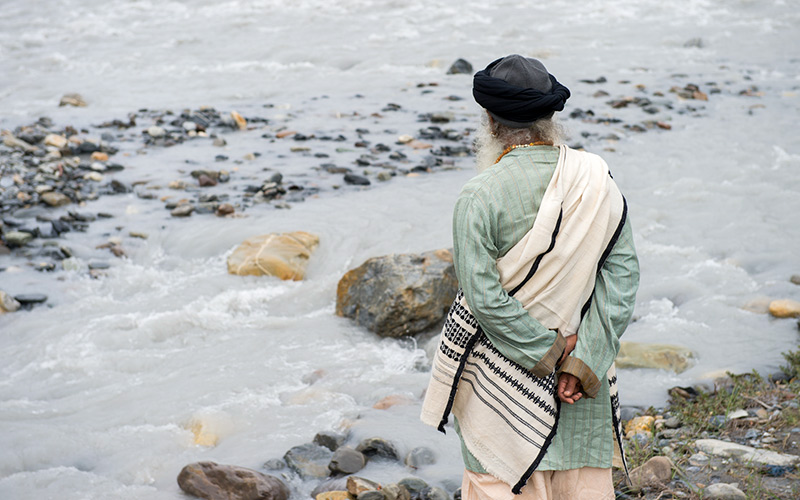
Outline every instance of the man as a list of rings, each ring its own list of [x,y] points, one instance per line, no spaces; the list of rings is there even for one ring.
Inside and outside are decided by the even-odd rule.
[[[512,55],[495,61],[474,76],[473,96],[486,112],[476,143],[479,174],[464,186],[453,210],[454,265],[466,305],[477,321],[479,337],[487,340],[485,348],[532,377],[526,381],[499,368],[490,373],[500,362],[488,362],[488,370],[465,358],[474,344],[469,344],[460,366],[452,376],[453,388],[440,427],[442,431],[451,407],[461,441],[465,467],[461,498],[468,500],[494,500],[512,498],[573,500],[614,498],[611,470],[615,434],[612,401],[615,396],[614,360],[619,348],[619,339],[632,315],[639,272],[625,201],[610,176],[607,165],[598,156],[561,146],[561,129],[553,120],[554,112],[562,110],[571,93],[535,59]],[[426,416],[429,400],[442,399],[432,387],[446,370],[435,359],[431,385],[423,410],[423,420],[433,424],[435,411]],[[551,406],[532,395],[525,384],[547,387],[548,376],[558,400]],[[541,427],[542,418],[523,407],[525,396],[555,416],[555,425]],[[520,466],[514,446],[527,439],[536,453]],[[488,409],[479,420],[474,417],[476,404]],[[520,390],[519,404],[508,392]],[[510,380],[507,391],[500,386]]]

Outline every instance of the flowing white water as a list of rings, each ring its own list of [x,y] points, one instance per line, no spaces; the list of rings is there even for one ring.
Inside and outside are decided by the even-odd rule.
[[[343,133],[352,142],[355,127],[413,134],[419,126],[410,113],[368,118],[385,103],[396,102],[412,112],[454,111],[465,127],[478,120],[478,108],[469,99],[469,77],[443,75],[450,62],[462,56],[478,67],[510,51],[537,56],[574,92],[567,108],[611,112],[604,100],[624,96],[650,96],[658,89],[675,108],[655,116],[672,124],[672,131],[633,132],[618,126],[566,121],[576,144],[584,131],[619,135],[619,142],[587,138],[583,145],[605,156],[629,202],[642,268],[642,284],[627,340],[679,344],[698,352],[697,365],[681,375],[635,369],[620,372],[624,404],[662,404],[669,386],[693,384],[716,370],[773,372],[782,361],[780,352],[797,346],[797,323],[743,311],[742,305],[762,297],[800,299],[800,289],[787,279],[800,271],[800,234],[794,220],[800,206],[800,141],[796,132],[800,87],[796,2],[695,1],[679,6],[650,1],[553,2],[520,8],[520,2],[234,1],[45,1],[3,2],[0,11],[0,128],[11,128],[47,114],[59,125],[89,126],[145,107],[177,110],[207,104],[307,130]],[[111,236],[140,230],[151,235],[147,241],[124,238],[129,259],[115,260],[105,279],[89,280],[82,271],[42,275],[8,260],[0,261],[0,289],[13,294],[45,290],[52,307],[0,316],[0,422],[0,498],[183,498],[174,480],[183,465],[202,459],[257,468],[322,430],[350,426],[355,440],[379,434],[396,442],[403,453],[423,443],[438,450],[440,462],[415,473],[436,484],[455,485],[461,476],[457,443],[417,422],[418,405],[371,410],[376,400],[395,393],[418,399],[427,381],[425,353],[412,341],[381,340],[333,314],[336,284],[343,273],[373,256],[450,247],[450,214],[460,186],[472,175],[468,159],[453,170],[310,199],[286,211],[254,207],[243,219],[171,219],[161,205],[129,195],[102,198],[79,211],[113,213],[116,218],[96,221],[86,234],[67,233],[65,240],[83,262],[98,257],[94,247]],[[224,265],[228,252],[249,235],[302,229],[321,235],[306,281],[298,283],[228,276]],[[209,150],[190,144],[134,155],[137,146],[122,144],[125,182],[143,179],[162,184],[179,176],[186,159],[208,163]],[[260,178],[262,167],[288,172],[313,160],[283,157],[255,131],[230,135],[226,154],[235,159],[255,150],[263,155],[234,176]],[[679,101],[668,89],[693,82],[707,92],[714,81],[722,91],[705,101]],[[382,481],[413,474],[398,466],[372,465],[362,474]],[[192,424],[201,422],[220,439],[214,448],[193,445]],[[91,103],[86,109],[56,108],[59,97],[77,91]],[[631,124],[646,119],[636,107],[612,112]],[[439,82],[433,94],[423,94],[419,82]],[[578,83],[604,75],[609,81],[601,86]],[[754,85],[761,97],[738,95]],[[313,485],[296,483],[301,498]],[[450,94],[467,98],[456,102],[441,100]],[[601,87],[612,97],[591,97]],[[684,43],[701,37],[702,47]]]

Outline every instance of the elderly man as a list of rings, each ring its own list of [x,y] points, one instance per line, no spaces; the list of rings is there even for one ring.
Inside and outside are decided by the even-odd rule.
[[[625,202],[601,157],[561,145],[561,129],[553,119],[554,112],[562,110],[571,93],[535,59],[512,55],[497,60],[474,76],[473,96],[486,111],[476,143],[479,174],[464,186],[455,206],[453,225],[455,267],[461,290],[448,316],[423,409],[422,420],[443,429],[451,410],[461,439],[465,470],[461,497],[466,500],[531,499],[614,499],[611,465],[618,432],[618,407],[613,363],[619,348],[619,339],[631,318],[640,274]]]

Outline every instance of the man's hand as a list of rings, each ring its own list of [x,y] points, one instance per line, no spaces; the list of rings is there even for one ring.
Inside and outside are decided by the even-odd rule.
[[[582,397],[580,380],[574,375],[567,373],[561,373],[558,378],[557,395],[561,401],[569,404],[573,404],[578,401]]]
[[[573,351],[576,345],[577,341],[577,334],[574,334],[566,337],[566,346],[562,356],[559,361],[559,364],[563,363],[568,355]]]

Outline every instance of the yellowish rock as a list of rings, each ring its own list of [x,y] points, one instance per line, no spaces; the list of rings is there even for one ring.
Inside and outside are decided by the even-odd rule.
[[[318,494],[315,498],[317,500],[349,500],[350,497],[347,491],[329,491]]]
[[[91,160],[94,161],[98,161],[103,162],[108,161],[109,157],[107,153],[102,152],[98,151],[96,151],[91,154]]]
[[[245,118],[241,116],[238,112],[234,111],[231,112],[231,117],[234,121],[239,129],[243,130],[247,128],[247,122]]]
[[[380,409],[382,410],[390,408],[393,406],[404,405],[409,405],[414,403],[414,400],[407,396],[394,394],[396,395],[390,395],[383,398],[373,405],[373,409]]]
[[[0,315],[10,312],[16,312],[22,305],[12,297],[5,292],[0,289]]]
[[[641,432],[652,434],[654,426],[655,418],[652,416],[642,416],[638,417],[635,417],[627,422],[625,426],[625,431],[627,438]]]
[[[211,431],[203,421],[196,419],[190,423],[189,430],[194,434],[194,444],[202,446],[212,447],[216,445],[219,439],[217,435]]]
[[[769,313],[776,318],[795,318],[800,317],[800,302],[788,299],[774,300],[769,305]]]
[[[56,148],[61,149],[67,146],[68,142],[66,137],[56,134],[48,134],[43,141],[46,146],[51,146]]]
[[[261,276],[265,275],[278,277],[283,280],[300,280],[304,279],[308,261],[312,253],[319,243],[319,237],[303,231],[298,231],[290,233],[274,233],[253,237],[246,240],[229,256],[227,263],[229,273],[242,276],[249,275]]]
[[[83,107],[87,106],[87,103],[81,95],[76,93],[72,93],[66,94],[60,99],[59,106],[66,106]]]
[[[617,368],[646,368],[670,370],[676,373],[681,373],[689,368],[695,356],[693,352],[685,347],[663,344],[650,344],[631,342],[620,342],[620,350],[616,362]]]

